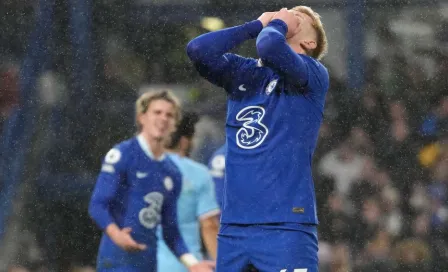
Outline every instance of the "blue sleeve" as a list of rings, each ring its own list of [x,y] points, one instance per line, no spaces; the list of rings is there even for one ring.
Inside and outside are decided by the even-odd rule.
[[[293,51],[291,47],[287,43],[285,36],[288,30],[286,23],[280,19],[275,19],[268,24],[268,26],[263,29],[259,35],[256,42],[256,46],[258,54],[264,64],[279,72],[284,75],[296,85],[303,87],[307,85],[309,77],[309,71],[307,63],[304,60],[302,56]]]
[[[232,54],[226,54],[247,40],[256,38],[263,28],[262,24],[259,20],[255,20],[242,25],[204,34],[190,41],[187,46],[187,54],[202,77],[214,84],[225,88],[228,84],[232,74],[237,72],[239,66],[244,62],[245,58]]]
[[[173,195],[165,202],[163,206],[162,217],[162,225],[163,237],[166,244],[174,254],[178,257],[184,254],[189,252],[189,251],[181,235],[178,227],[177,214],[177,204],[179,196],[181,191],[182,185],[181,177],[179,173],[179,175],[175,180],[175,185],[173,191]]]
[[[108,152],[103,161],[102,167],[95,186],[89,205],[89,214],[99,227],[103,230],[110,224],[116,222],[110,211],[110,205],[116,195],[121,183],[125,176],[126,172],[126,161],[122,154],[121,150],[117,148],[113,148]]]
[[[201,219],[201,218],[205,218],[211,215],[217,214],[219,211],[219,207],[216,200],[215,196],[214,187],[213,181],[211,175],[207,172],[205,172],[202,181],[201,185],[199,189],[197,212],[197,217]]]
[[[213,178],[215,191],[215,196],[219,206],[223,209],[223,190],[224,186],[225,170],[225,158],[224,154],[218,153],[214,155],[210,161],[209,165],[210,173]]]

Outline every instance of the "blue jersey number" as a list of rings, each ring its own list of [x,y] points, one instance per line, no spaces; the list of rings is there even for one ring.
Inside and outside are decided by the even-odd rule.
[[[265,139],[268,134],[268,128],[261,122],[265,114],[265,108],[258,106],[249,106],[239,111],[236,117],[237,121],[243,122],[242,127],[237,131],[236,136],[236,141],[239,147],[246,149],[253,149],[259,146]]]

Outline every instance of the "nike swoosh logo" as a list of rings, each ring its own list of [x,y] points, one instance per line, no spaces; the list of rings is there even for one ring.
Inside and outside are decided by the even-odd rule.
[[[244,84],[242,84],[237,88],[241,91],[246,91],[246,87],[245,89]]]
[[[137,172],[136,175],[136,177],[140,179],[144,178],[148,176],[148,173],[141,172]]]

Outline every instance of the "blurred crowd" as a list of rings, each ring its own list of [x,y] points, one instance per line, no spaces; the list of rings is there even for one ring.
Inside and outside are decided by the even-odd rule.
[[[369,82],[359,99],[342,100],[339,96],[344,94],[344,85],[333,78],[329,95],[325,121],[322,127],[314,163],[315,186],[319,204],[320,230],[320,252],[322,271],[361,271],[365,272],[376,271],[448,271],[448,90],[447,72],[448,56],[441,55],[439,69],[433,78],[425,79],[417,68],[402,62],[392,74],[397,76],[394,85],[397,90],[393,93],[388,92],[380,82]]]

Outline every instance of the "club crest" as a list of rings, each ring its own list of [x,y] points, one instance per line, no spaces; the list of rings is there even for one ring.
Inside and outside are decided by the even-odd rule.
[[[266,90],[265,90],[267,95],[271,94],[272,92],[275,88],[278,82],[278,79],[275,79],[271,81],[266,88]]]

